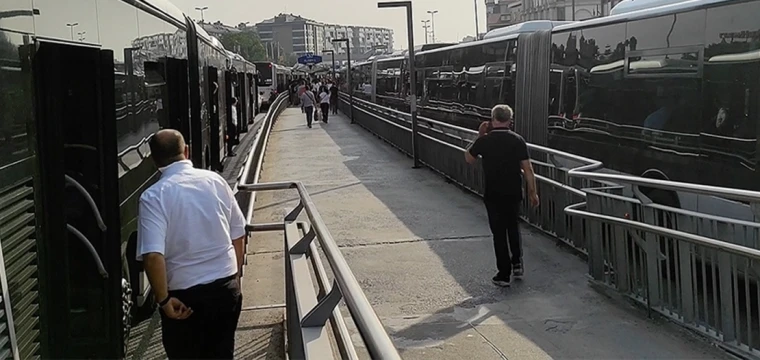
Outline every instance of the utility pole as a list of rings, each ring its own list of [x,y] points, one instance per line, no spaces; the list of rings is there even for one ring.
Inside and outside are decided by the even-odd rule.
[[[434,23],[435,25],[434,19],[434,15],[439,12],[437,10],[433,10],[431,11],[427,11],[427,13],[431,14],[431,18],[432,34],[432,43],[436,43],[435,28]]]
[[[480,40],[479,37],[479,27],[478,10],[477,1],[479,0],[474,0],[474,4],[475,20],[475,25],[476,31],[475,36],[476,40]]]
[[[410,82],[409,86],[410,90],[409,98],[410,104],[410,111],[412,126],[412,146],[413,168],[421,168],[419,156],[419,145],[417,108],[416,91],[417,75],[415,67],[415,59],[413,25],[413,10],[411,1],[399,1],[395,2],[378,2],[378,8],[388,8],[401,7],[406,9],[408,40],[408,47]]]
[[[204,11],[208,9],[208,7],[206,6],[202,7],[196,7],[195,9],[199,11],[200,11],[201,17],[201,23],[203,23],[205,22],[204,15]]]
[[[428,39],[430,24],[429,26],[430,20],[422,20],[424,31],[425,29],[425,44],[428,44]]]

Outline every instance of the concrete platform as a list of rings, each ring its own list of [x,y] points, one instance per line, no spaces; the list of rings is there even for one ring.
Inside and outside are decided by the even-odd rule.
[[[506,290],[489,283],[495,271],[495,260],[485,211],[480,199],[455,187],[427,169],[413,169],[411,160],[341,115],[331,117],[328,124],[316,123],[312,129],[306,127],[305,117],[298,108],[290,108],[282,114],[273,131],[265,159],[262,182],[297,180],[303,181],[357,278],[405,359],[620,359],[624,358],[713,359],[728,356],[701,338],[664,321],[646,319],[646,313],[626,303],[612,300],[593,290],[587,282],[585,262],[547,236],[527,226],[523,227],[526,275]],[[282,302],[282,272],[282,233],[255,234],[250,249],[249,267],[256,280],[246,279],[247,293],[255,299],[246,304]],[[255,222],[280,221],[295,206],[296,194],[291,191],[259,193],[256,205]],[[353,328],[357,347],[362,340]]]

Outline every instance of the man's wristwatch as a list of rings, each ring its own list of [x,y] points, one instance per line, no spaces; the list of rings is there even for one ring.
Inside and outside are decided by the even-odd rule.
[[[169,301],[171,297],[172,296],[167,296],[166,298],[158,303],[158,306],[161,307],[165,306]]]

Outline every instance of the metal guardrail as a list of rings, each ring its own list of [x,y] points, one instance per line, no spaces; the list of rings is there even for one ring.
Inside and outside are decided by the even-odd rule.
[[[680,324],[715,339],[725,348],[743,357],[760,359],[760,231],[760,223],[738,220],[675,208],[654,203],[639,190],[638,186],[721,197],[750,203],[757,214],[760,192],[683,183],[623,175],[593,172],[603,167],[600,162],[549,148],[529,144],[538,184],[541,203],[538,210],[523,207],[523,217],[533,225],[555,235],[561,240],[587,255],[590,276],[593,282],[615,290]],[[420,116],[420,160],[428,167],[475,193],[482,196],[482,169],[464,165],[463,151],[476,136],[477,132]],[[411,132],[408,114],[354,98],[354,112],[357,123],[407,154],[411,152]],[[622,196],[623,187],[615,184],[632,184],[636,198]],[[564,166],[557,158],[571,161],[574,165]],[[348,105],[342,100],[341,106],[344,110]]]
[[[552,235],[581,252],[586,253],[584,226],[580,219],[574,219],[564,213],[565,207],[585,200],[585,193],[580,189],[598,184],[589,180],[572,181],[567,174],[572,168],[587,171],[591,171],[602,167],[601,162],[576,155],[545,147],[532,144],[528,144],[537,181],[537,189],[540,195],[540,207],[532,208],[523,203],[522,216],[530,224]],[[420,161],[429,168],[469,191],[482,196],[484,189],[484,176],[480,165],[474,166],[465,163],[463,153],[465,149],[477,136],[477,132],[425,117],[418,116],[420,143]],[[355,108],[354,115],[356,123],[368,130],[408,155],[412,154],[410,114],[371,103],[354,97]],[[344,95],[340,105],[345,113],[348,106]],[[573,163],[573,168],[564,167],[563,162]]]
[[[343,299],[349,311],[372,359],[401,359],[396,349],[353,274],[303,184],[298,182],[258,183],[269,134],[278,116],[287,105],[287,97],[282,94],[268,113],[253,145],[237,186],[240,191],[251,193],[247,215],[249,232],[264,231],[284,231],[284,237],[286,297],[288,354],[291,359],[335,359],[326,325],[330,320],[332,332],[342,359],[359,359],[355,347],[338,305]],[[299,204],[279,223],[253,224],[255,193],[261,191],[286,190],[295,188],[299,196]],[[319,254],[320,247],[334,275],[332,286],[329,282],[326,271]],[[314,273],[319,293],[315,292],[310,266]],[[304,211],[309,221],[305,222],[296,220]]]

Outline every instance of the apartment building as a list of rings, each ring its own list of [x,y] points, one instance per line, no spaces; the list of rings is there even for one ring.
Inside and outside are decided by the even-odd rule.
[[[346,43],[333,43],[332,40],[346,38],[350,40],[352,59],[359,59],[371,55],[375,50],[392,51],[393,47],[393,33],[392,29],[360,26],[328,24],[319,22],[296,15],[290,14],[280,14],[275,17],[255,24],[256,29],[262,41],[266,43],[275,43],[285,52],[291,52],[299,56],[308,53],[320,54],[325,50],[334,50],[336,54],[336,60],[343,60],[346,56]]]

